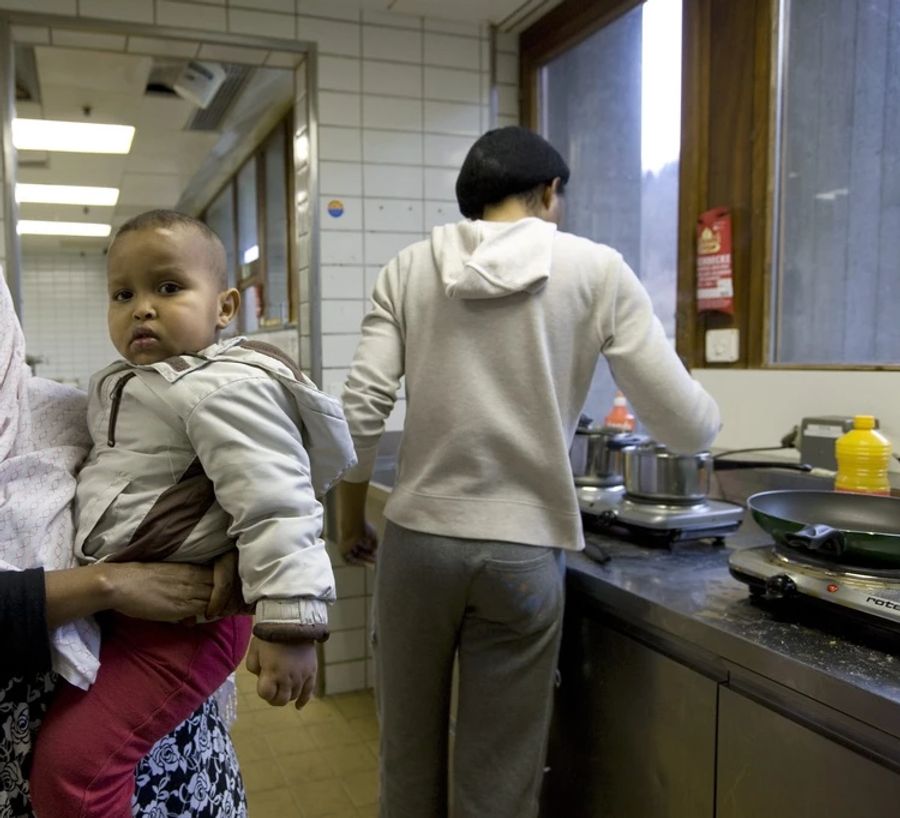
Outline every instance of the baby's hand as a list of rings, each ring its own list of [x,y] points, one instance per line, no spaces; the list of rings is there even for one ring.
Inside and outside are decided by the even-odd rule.
[[[283,706],[295,700],[297,709],[302,708],[312,696],[317,672],[317,659],[315,643],[311,641],[293,644],[269,642],[255,637],[251,641],[247,656],[247,667],[250,672],[258,676],[257,692],[260,697],[274,706]]]

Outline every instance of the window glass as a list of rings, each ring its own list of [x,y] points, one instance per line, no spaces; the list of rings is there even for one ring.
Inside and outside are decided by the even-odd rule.
[[[233,187],[230,182],[213,201],[208,208],[205,215],[205,220],[208,225],[221,239],[225,248],[229,287],[235,286],[237,270],[235,247],[235,233]]]
[[[771,357],[774,362],[796,364],[861,364],[894,363],[900,360],[900,277],[897,266],[900,255],[900,62],[900,1],[890,0],[783,0],[784,39],[781,56],[780,123],[777,187]]]
[[[286,137],[284,126],[278,126],[266,142],[263,149],[265,185],[265,265],[266,269],[265,318],[272,322],[285,323],[290,319],[289,306],[288,242]]]
[[[680,146],[681,48],[681,0],[647,0],[545,65],[539,75],[539,109],[542,134],[560,151],[570,167],[571,177],[566,190],[562,229],[614,247],[645,284],[668,336],[674,340],[677,282],[678,175]],[[601,419],[612,405],[615,388],[605,363],[601,361],[586,408],[588,415]]]
[[[260,253],[258,229],[258,208],[256,174],[256,157],[255,155],[242,166],[237,176],[238,241],[238,261],[241,271],[241,277],[245,278],[253,274],[253,265],[259,258]]]

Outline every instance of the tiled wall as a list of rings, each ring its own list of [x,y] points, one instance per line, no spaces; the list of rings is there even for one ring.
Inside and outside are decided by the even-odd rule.
[[[460,219],[454,196],[455,175],[469,146],[480,133],[495,125],[517,122],[517,37],[499,33],[496,42],[496,87],[491,88],[491,44],[488,26],[385,13],[345,10],[326,0],[208,0],[201,2],[130,0],[0,0],[0,8],[139,23],[151,34],[154,26],[183,28],[193,34],[222,32],[314,41],[318,46],[318,156],[320,248],[319,312],[322,388],[338,395],[359,338],[359,328],[373,284],[381,267],[401,248],[426,236],[433,225]],[[332,610],[333,635],[324,651],[327,692],[342,692],[371,684],[371,661],[366,649],[371,575],[366,569],[344,566],[335,558],[339,600]],[[266,340],[295,346],[291,351],[309,369],[307,354],[315,354],[316,343],[303,338],[303,349],[275,332]],[[301,278],[302,317],[315,312],[314,284]],[[406,402],[401,398],[387,428],[401,429]]]

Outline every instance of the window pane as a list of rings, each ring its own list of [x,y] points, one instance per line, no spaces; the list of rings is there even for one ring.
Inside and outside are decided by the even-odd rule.
[[[783,72],[778,211],[774,266],[773,360],[786,363],[890,363],[900,360],[900,277],[897,266],[900,255],[900,98],[900,0],[785,0],[786,48],[781,60]]]
[[[237,268],[235,250],[235,226],[234,217],[233,186],[229,183],[209,206],[206,212],[205,220],[208,225],[221,239],[225,247],[229,287],[235,286]]]
[[[239,263],[242,270],[242,278],[250,274],[249,265],[259,258],[259,247],[257,213],[258,207],[256,177],[256,157],[254,156],[242,167],[237,176],[238,242]]]
[[[289,320],[289,303],[288,248],[286,139],[284,127],[279,125],[267,141],[263,149],[265,181],[265,262],[266,266],[265,317],[270,320],[285,323]]]
[[[674,339],[677,277],[678,166],[680,147],[681,0],[648,0],[547,64],[541,71],[540,108],[542,134],[562,153],[570,167],[571,177],[566,190],[562,228],[617,249],[644,283],[669,337]],[[602,360],[586,408],[587,414],[601,418],[611,406],[615,387]]]

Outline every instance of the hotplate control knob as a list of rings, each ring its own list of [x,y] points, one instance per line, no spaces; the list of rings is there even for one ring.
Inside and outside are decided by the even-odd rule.
[[[766,590],[765,597],[768,599],[780,599],[791,596],[797,593],[797,588],[795,582],[787,574],[777,574],[767,579],[765,584]]]

